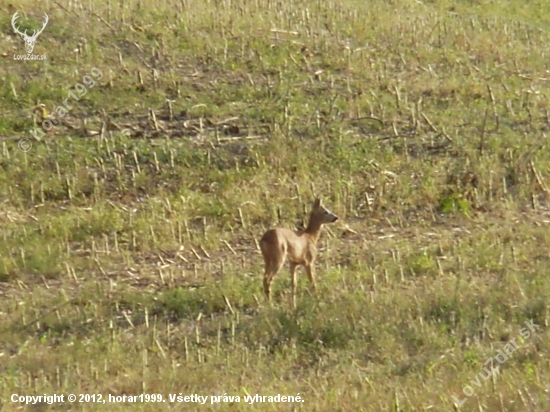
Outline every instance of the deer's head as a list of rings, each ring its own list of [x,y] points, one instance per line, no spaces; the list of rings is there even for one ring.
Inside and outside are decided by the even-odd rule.
[[[13,15],[12,22],[12,27],[14,28],[15,32],[22,36],[22,37],[25,42],[25,47],[28,54],[31,54],[33,50],[38,36],[45,28],[49,20],[48,16],[46,13],[42,28],[38,31],[35,30],[31,36],[27,35],[27,29],[25,32],[21,32],[19,28],[16,25],[16,21],[18,17],[18,11]]]

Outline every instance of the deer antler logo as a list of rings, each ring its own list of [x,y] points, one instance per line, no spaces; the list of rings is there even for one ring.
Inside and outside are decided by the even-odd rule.
[[[32,36],[27,35],[27,29],[25,32],[21,32],[17,26],[16,28],[16,21],[18,17],[18,10],[13,16],[12,21],[12,27],[14,28],[15,32],[22,36],[22,37],[25,42],[25,47],[28,54],[32,53],[38,36],[40,35],[45,28],[49,20],[48,16],[46,13],[42,28],[38,31],[35,30]]]

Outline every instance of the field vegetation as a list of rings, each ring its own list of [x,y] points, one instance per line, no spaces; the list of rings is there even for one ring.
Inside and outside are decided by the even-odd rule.
[[[167,403],[35,405],[27,410],[395,411],[548,411],[550,407],[549,279],[550,256],[549,45],[550,2],[543,1],[483,0],[301,1],[263,0],[0,1],[0,202],[0,410],[19,410],[23,405],[11,402],[11,395],[81,394],[123,395],[162,394]],[[268,227],[301,227],[316,195],[341,219],[323,231],[317,268],[318,294],[310,294],[306,274],[300,269],[297,309],[292,309],[288,268],[275,279],[273,306],[266,305],[262,289],[263,262],[257,244]],[[25,54],[24,42],[11,26],[11,17],[19,9],[21,31],[40,29],[45,12],[50,20],[32,52],[48,56],[46,61],[14,60],[13,54]],[[486,380],[478,375],[514,338],[518,348]],[[169,402],[169,394],[234,397],[212,404]],[[300,396],[302,402],[246,403],[244,396]],[[526,337],[519,333],[528,320],[539,326]],[[33,134],[48,118],[54,127]],[[72,107],[61,116],[64,100]]]

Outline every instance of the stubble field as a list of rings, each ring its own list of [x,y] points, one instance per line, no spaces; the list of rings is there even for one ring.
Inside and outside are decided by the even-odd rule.
[[[548,411],[550,406],[550,381],[548,329],[550,217],[549,86],[550,2],[496,1],[337,1],[213,0],[86,2],[20,0],[15,4],[0,0],[0,151],[0,411],[25,410],[11,395],[82,394],[109,396],[161,394],[166,402],[36,404],[27,410],[368,411]],[[290,306],[290,280],[286,266],[274,282],[274,305],[266,305],[262,289],[263,262],[257,244],[268,227],[301,227],[316,195],[341,218],[321,234],[316,295],[310,294],[306,275],[300,268],[297,309]],[[25,54],[24,42],[10,24],[16,10],[21,31],[41,29],[45,12],[50,18],[32,53],[47,56],[47,61],[15,61],[13,55]],[[256,395],[298,397],[299,402],[245,402]],[[170,399],[181,394],[208,396],[204,405]]]

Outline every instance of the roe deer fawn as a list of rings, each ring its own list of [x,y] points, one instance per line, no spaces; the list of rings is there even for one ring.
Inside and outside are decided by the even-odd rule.
[[[293,306],[296,307],[296,291],[297,285],[296,272],[296,267],[300,265],[304,266],[310,281],[312,291],[315,292],[316,288],[313,265],[317,254],[317,244],[321,231],[321,226],[326,223],[336,222],[339,218],[323,206],[320,199],[316,199],[313,205],[307,228],[302,231],[298,231],[281,228],[271,229],[266,232],[261,239],[260,244],[261,251],[265,262],[264,289],[268,301],[271,301],[271,284],[275,276],[281,269],[287,259],[290,263],[290,267],[292,290],[292,298]]]

